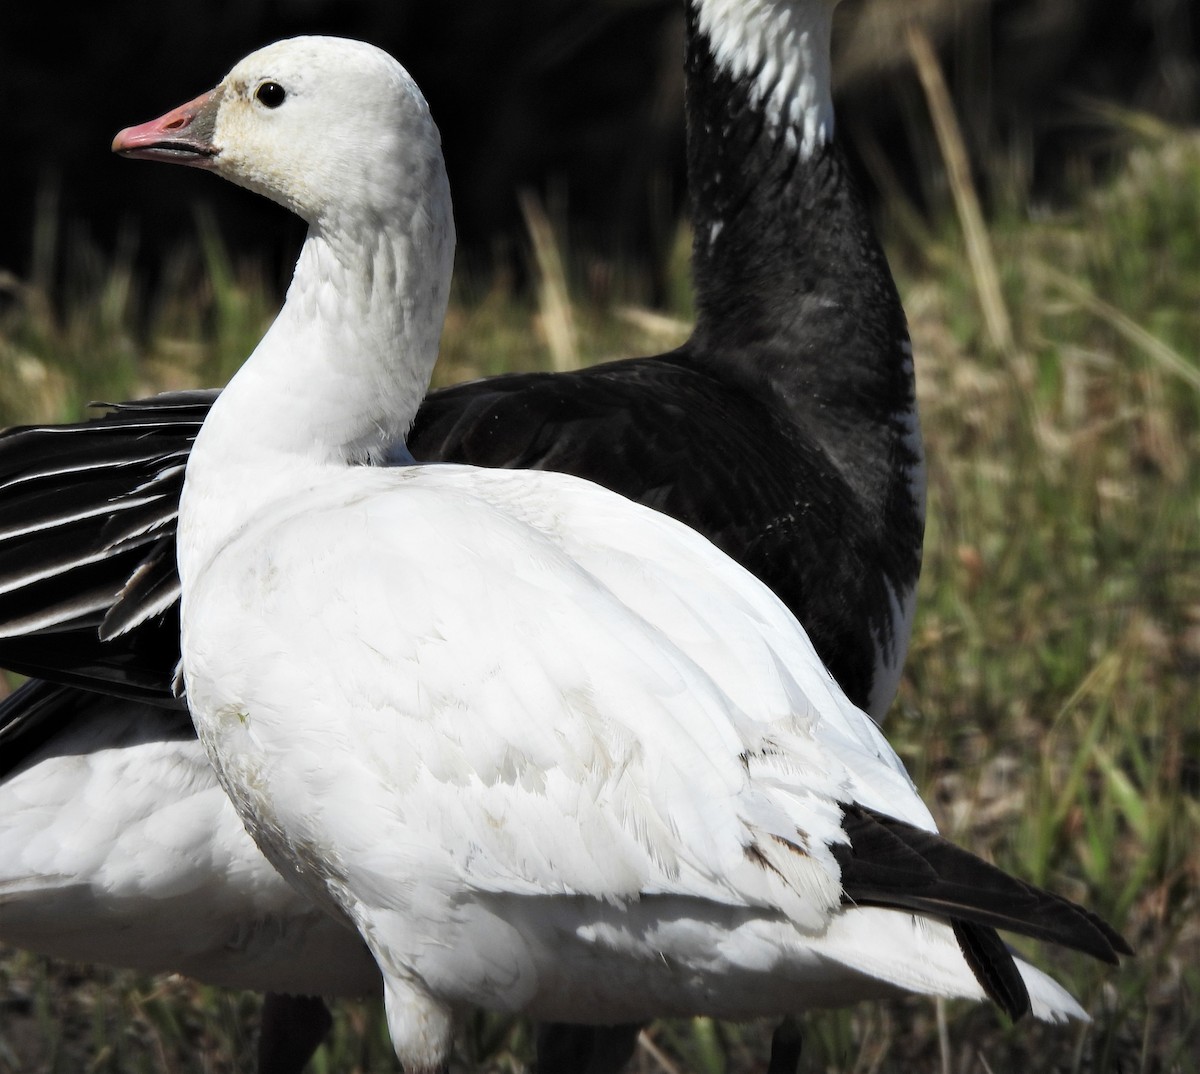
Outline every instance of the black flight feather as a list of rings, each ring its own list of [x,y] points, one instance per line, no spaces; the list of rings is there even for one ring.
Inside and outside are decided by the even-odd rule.
[[[862,806],[843,804],[842,826],[850,841],[830,848],[842,871],[843,900],[849,904],[882,906],[933,915],[951,921],[965,957],[987,993],[1015,1019],[1028,1008],[1028,999],[1012,959],[993,930],[1002,929],[1082,951],[1104,962],[1115,964],[1119,955],[1133,953],[1126,941],[1097,915],[1072,902],[1017,879],[940,836]]]

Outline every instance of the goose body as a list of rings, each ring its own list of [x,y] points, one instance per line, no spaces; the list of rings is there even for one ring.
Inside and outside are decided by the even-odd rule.
[[[114,146],[129,155],[182,158],[283,202],[310,224],[286,302],[270,330],[208,414],[188,461],[179,519],[182,667],[195,727],[221,783],[259,847],[281,873],[363,937],[383,976],[389,1028],[399,1059],[411,1073],[445,1068],[456,1014],[471,1005],[586,1023],[690,1012],[740,1018],[901,990],[997,999],[1012,1015],[1083,1016],[1069,995],[1004,949],[992,927],[1012,927],[1115,959],[1124,942],[1085,910],[1014,880],[945,842],[876,724],[843,695],[790,611],[765,585],[686,525],[569,474],[438,465],[365,466],[407,429],[433,367],[449,286],[454,234],[438,136],[420,93],[393,59],[364,45],[331,39],[296,39],[251,54],[197,108],[186,130],[158,123],[122,132]]]
[[[827,66],[829,4],[689,4],[688,60],[689,163],[697,237],[694,259],[699,317],[695,334],[678,352],[561,375],[514,375],[444,389],[424,401],[407,442],[417,459],[570,470],[686,520],[763,578],[807,624],[823,658],[855,702],[882,717],[894,691],[907,642],[920,557],[923,493],[908,336],[890,275],[833,135]],[[178,654],[173,522],[183,463],[211,396],[196,393],[145,402],[83,426],[17,432],[0,443],[0,493],[29,521],[25,533],[0,540],[16,563],[44,560],[0,597],[0,614],[11,626],[0,642],[0,662],[60,682],[53,705],[30,705],[39,687],[26,687],[0,709],[0,740],[52,741],[73,715],[90,722],[94,742],[126,756],[104,797],[111,830],[133,835],[145,804],[126,800],[120,781],[158,736],[198,779],[200,744],[176,740],[176,717],[149,706],[130,705],[145,742],[110,731],[115,703],[76,687],[94,687],[165,703]],[[310,933],[280,927],[276,965],[264,956],[256,968],[258,987],[287,992],[310,989],[312,975],[330,971],[317,990],[328,996],[362,989],[363,946],[351,938],[342,961],[294,942]],[[124,932],[117,961],[149,969],[193,971],[190,897],[204,898],[209,859],[200,852],[190,888],[181,885],[174,906],[179,934]],[[0,890],[29,907],[18,928],[0,927],[9,942],[62,954],[57,881],[29,874],[20,889],[0,875]],[[238,870],[243,909],[226,919],[224,939],[208,956],[213,963],[242,959],[236,939],[294,892],[260,856],[257,869]],[[79,937],[94,935],[73,957],[107,949],[104,934],[118,919],[104,874],[83,862],[67,867]],[[761,93],[746,52],[783,39],[797,42],[797,61],[782,96]],[[9,751],[24,781],[38,781],[41,754]],[[221,983],[249,980],[232,964],[196,975]],[[34,831],[0,817],[0,837],[36,838]],[[791,138],[776,118],[795,115],[810,135]],[[227,811],[222,837],[252,845]],[[57,781],[63,816],[71,816],[70,783]],[[169,778],[161,781],[163,816],[175,806]],[[780,34],[778,18],[813,20]],[[307,976],[292,971],[312,951]],[[753,31],[735,41],[742,16]],[[761,179],[738,188],[737,176]]]
[[[303,493],[267,506],[210,560],[198,548],[196,587],[185,569],[184,653],[190,703],[219,776],[269,858],[298,875],[315,897],[355,922],[384,972],[393,1038],[406,1069],[419,1069],[434,1044],[410,1025],[448,1027],[452,1013],[471,1006],[523,1012],[545,1020],[611,1023],[662,1015],[748,1018],[908,991],[984,998],[948,924],[897,910],[843,909],[844,810],[864,808],[929,833],[934,823],[875,725],[837,690],[789,612],[760,584],[685,526],[566,475],[421,466],[394,472],[365,469],[305,475]],[[1074,1002],[1026,966],[1018,967],[1042,1017],[1082,1016]]]

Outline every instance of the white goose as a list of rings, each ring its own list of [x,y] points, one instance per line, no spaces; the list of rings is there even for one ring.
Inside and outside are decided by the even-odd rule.
[[[995,924],[1073,945],[1112,961],[1125,943],[1089,913],[1010,878],[941,840],[901,764],[869,718],[849,703],[819,663],[803,630],[767,588],[687,527],[571,476],[424,465],[388,470],[366,466],[406,429],[429,379],[448,291],[454,234],[437,133],[417,88],[391,57],[362,43],[300,38],[256,52],[170,123],[122,131],[115,149],[202,166],[288,205],[311,225],[284,309],[212,410],[189,460],[179,523],[184,675],[197,728],[222,782],[258,844],[281,872],[361,933],[383,974],[391,1039],[409,1074],[445,1067],[455,1012],[470,1004],[576,1022],[628,1022],[656,1015],[703,1013],[735,1019],[904,992],[997,999],[1012,1015],[1085,1016],[1073,999],[1037,970],[1011,957],[991,929]]]

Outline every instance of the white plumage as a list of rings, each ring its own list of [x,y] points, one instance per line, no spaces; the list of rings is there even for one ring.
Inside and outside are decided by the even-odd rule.
[[[343,470],[299,502],[248,526],[187,592],[187,681],[205,741],[257,839],[353,918],[383,966],[393,993],[532,1013],[543,1019],[612,1022],[687,1012],[747,1018],[910,989],[983,998],[948,929],[892,911],[844,911],[831,845],[842,842],[840,802],[855,801],[932,830],[928,813],[873,723],[842,699],[788,613],[764,587],[680,524],[566,476],[418,466],[401,472]],[[1058,1010],[1082,1013],[1060,993]]]
[[[892,911],[844,911],[830,844],[843,843],[838,802],[855,801],[932,830],[934,826],[898,761],[870,720],[847,703],[816,661],[804,635],[767,590],[685,527],[567,476],[429,467],[394,472],[359,469],[329,475],[328,484],[244,529],[187,593],[186,646],[189,696],[223,780],[269,855],[351,916],[379,959],[394,994],[534,1013],[542,1019],[611,1022],[687,1012],[746,1018],[907,989],[983,998],[948,929]],[[1083,1013],[1059,992],[1057,1011]]]
[[[894,910],[846,906],[838,859],[847,807],[860,805],[932,832],[934,824],[895,755],[870,719],[850,704],[820,665],[803,630],[767,588],[686,527],[580,480],[557,474],[431,466],[386,470],[361,466],[410,421],[434,360],[449,282],[453,229],[437,134],[417,89],[393,60],[367,45],[302,38],[252,54],[203,102],[190,141],[164,142],[162,130],[118,135],[117,148],[151,156],[179,154],[290,205],[311,227],[283,312],[212,410],[189,461],[180,519],[184,675],[198,731],[225,787],[266,856],[324,906],[356,925],[383,971],[392,1039],[407,1071],[435,1070],[446,1061],[454,1012],[470,1004],[577,1022],[617,1022],[686,1012],[745,1018],[905,990],[983,997],[948,924]],[[1020,966],[1041,1017],[1083,1016],[1077,1004],[1046,977]]]
[[[99,717],[58,733],[51,744],[32,752],[21,769],[0,784],[0,914],[6,941],[72,960],[128,966],[150,972],[170,970],[229,987],[356,995],[378,990],[378,973],[368,954],[347,927],[316,908],[309,898],[285,883],[246,836],[227,797],[214,785],[210,764],[194,738],[163,739],[163,713],[113,698]],[[121,809],[112,808],[117,792]]]

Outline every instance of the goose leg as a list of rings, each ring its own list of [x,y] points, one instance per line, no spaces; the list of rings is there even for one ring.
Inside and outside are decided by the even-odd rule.
[[[797,1074],[801,1054],[803,1037],[798,1019],[789,1015],[781,1022],[772,1035],[771,1051],[767,1074]]]
[[[258,1074],[300,1074],[331,1028],[332,1018],[322,998],[267,993],[263,1006],[258,1054]]]
[[[618,1074],[632,1058],[641,1024],[623,1024],[607,1026],[586,1026],[559,1024],[540,1025],[537,1032],[537,1051],[536,1068],[537,1074]]]

